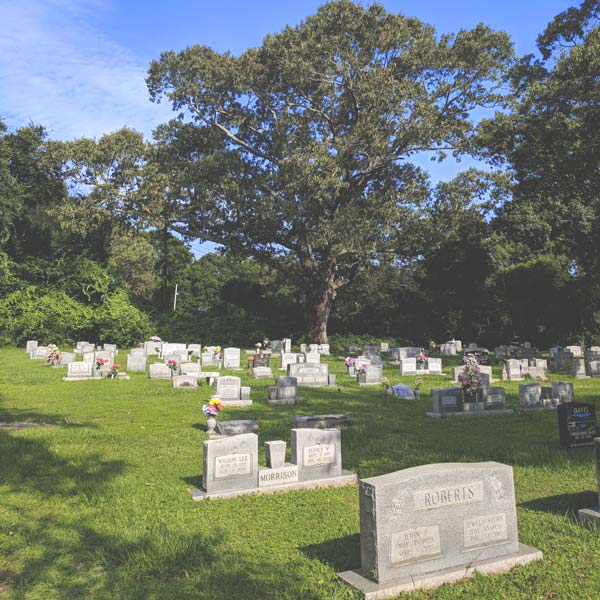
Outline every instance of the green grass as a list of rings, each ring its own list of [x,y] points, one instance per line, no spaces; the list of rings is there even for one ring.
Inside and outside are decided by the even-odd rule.
[[[0,591],[0,597],[42,599],[104,598],[131,599],[348,599],[361,597],[336,579],[336,572],[360,566],[358,498],[357,487],[312,490],[193,503],[188,490],[200,484],[205,421],[199,409],[211,390],[172,390],[168,381],[149,381],[145,375],[132,374],[130,381],[61,382],[65,370],[46,368],[41,361],[30,361],[23,350],[0,349],[0,422],[31,420],[45,425],[25,430],[0,432]],[[584,449],[566,453],[560,450],[555,412],[481,418],[434,420],[423,415],[430,407],[429,388],[446,386],[450,377],[426,377],[421,399],[415,402],[386,398],[380,388],[361,388],[347,375],[341,361],[330,360],[330,370],[338,374],[339,389],[301,389],[306,403],[296,406],[271,406],[266,403],[267,380],[251,380],[253,406],[227,409],[222,418],[253,418],[260,426],[261,464],[263,441],[290,438],[289,417],[298,414],[347,413],[355,424],[342,432],[344,466],[364,478],[431,462],[494,460],[514,466],[520,540],[545,552],[544,560],[499,576],[483,577],[404,597],[418,599],[600,599],[600,534],[579,526],[573,519],[577,509],[597,504],[593,450]],[[600,379],[575,382],[576,399],[597,403]],[[516,408],[518,383],[505,383],[509,405]],[[385,374],[394,383],[415,381],[397,376],[398,368],[388,367]],[[458,361],[443,360],[445,373]]]

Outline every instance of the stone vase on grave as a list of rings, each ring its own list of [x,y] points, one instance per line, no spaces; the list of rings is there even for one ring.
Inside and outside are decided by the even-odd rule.
[[[215,417],[211,416],[210,415],[207,419],[207,433],[210,435],[214,435],[215,429],[217,422]]]

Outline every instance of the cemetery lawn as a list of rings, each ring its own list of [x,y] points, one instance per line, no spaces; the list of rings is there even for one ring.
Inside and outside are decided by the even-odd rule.
[[[198,390],[172,390],[168,381],[150,380],[143,374],[131,374],[131,381],[61,382],[65,370],[45,367],[42,361],[30,361],[23,349],[1,349],[0,354],[0,422],[30,421],[40,426],[14,431],[0,425],[0,598],[47,600],[84,598],[111,599],[353,599],[361,596],[336,579],[336,573],[360,566],[358,492],[355,486],[193,502],[188,490],[200,485],[205,421],[199,409],[211,392],[205,384]],[[444,358],[444,377],[426,377],[420,400],[410,401],[387,398],[380,387],[360,388],[345,372],[342,361],[329,358],[330,372],[337,373],[338,387],[329,389],[299,388],[305,404],[293,406],[271,406],[266,403],[268,380],[250,380],[245,371],[237,372],[252,389],[253,407],[227,409],[222,419],[254,419],[260,426],[261,461],[264,465],[263,441],[278,439],[287,440],[289,461],[290,416],[302,414],[346,413],[355,425],[342,431],[343,465],[364,478],[427,463],[493,460],[514,466],[520,541],[543,551],[545,560],[499,575],[474,579],[403,597],[417,599],[600,599],[600,534],[576,524],[576,509],[598,505],[593,449],[562,452],[558,445],[557,418],[555,412],[434,420],[423,414],[430,409],[429,388],[449,386],[449,371],[460,359]],[[599,404],[600,378],[575,381],[575,399]],[[385,367],[390,383],[414,383],[414,377],[398,377],[399,367]],[[508,406],[516,409],[519,383],[506,383]],[[571,379],[550,374],[550,379]]]

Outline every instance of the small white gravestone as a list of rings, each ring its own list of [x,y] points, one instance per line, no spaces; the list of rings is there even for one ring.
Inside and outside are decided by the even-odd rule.
[[[126,367],[127,371],[136,372],[146,372],[146,356],[142,354],[143,355],[131,355],[130,353],[127,357],[127,365]]]
[[[171,379],[173,373],[166,363],[152,363],[149,368],[149,379]]]
[[[240,348],[229,347],[223,350],[223,369],[239,370],[240,368],[241,352]]]

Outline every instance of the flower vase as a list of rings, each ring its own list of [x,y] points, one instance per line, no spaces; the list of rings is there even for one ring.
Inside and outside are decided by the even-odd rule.
[[[353,366],[349,366],[347,367],[348,371],[348,375],[351,376],[355,376],[355,367]]]
[[[216,424],[217,422],[215,417],[211,416],[210,415],[207,419],[207,432],[210,436],[214,435],[215,431]]]
[[[361,384],[367,383],[366,382],[366,373],[364,372],[358,372],[356,375],[358,383]]]

